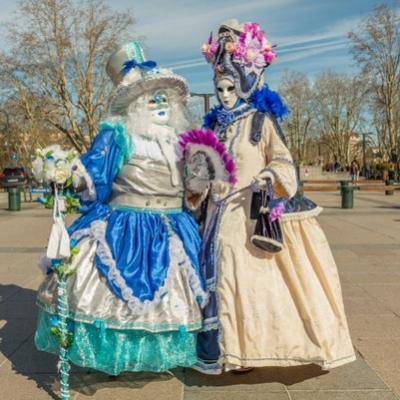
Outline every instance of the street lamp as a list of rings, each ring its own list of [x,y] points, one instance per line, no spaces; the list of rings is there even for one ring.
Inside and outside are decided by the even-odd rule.
[[[205,113],[208,113],[210,110],[210,98],[216,95],[212,93],[191,93],[191,96],[196,97],[202,97],[204,101],[204,109]]]

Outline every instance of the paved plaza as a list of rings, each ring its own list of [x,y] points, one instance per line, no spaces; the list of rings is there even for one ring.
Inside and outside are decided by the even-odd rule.
[[[74,367],[71,381],[72,399],[143,400],[328,400],[387,400],[400,399],[400,193],[390,195],[357,192],[353,211],[339,209],[340,197],[337,193],[307,194],[325,209],[319,219],[328,237],[336,259],[341,277],[344,299],[353,342],[358,352],[358,359],[354,363],[326,372],[315,366],[283,368],[263,368],[244,375],[225,374],[217,377],[205,376],[190,370],[175,370],[168,374],[128,373],[114,379],[102,374]],[[43,277],[35,262],[45,246],[51,223],[51,212],[34,203],[23,203],[23,211],[14,213],[6,211],[6,196],[0,193],[0,400],[33,400],[56,399],[59,392],[56,357],[36,351],[33,341],[37,312],[35,304],[36,291]]]

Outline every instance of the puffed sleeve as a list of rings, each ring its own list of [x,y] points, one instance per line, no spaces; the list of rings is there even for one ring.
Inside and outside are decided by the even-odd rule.
[[[96,137],[90,149],[86,154],[82,156],[76,167],[76,177],[82,181],[83,180],[85,189],[82,193],[82,199],[88,201],[97,201],[102,203],[106,203],[111,195],[112,185],[127,155],[127,145],[124,141],[124,137],[123,132],[118,132],[118,130],[109,126],[105,126]]]
[[[278,134],[276,123],[272,121],[270,117],[265,117],[262,134],[263,136],[266,160],[266,167],[260,174],[260,176],[272,175],[274,184],[274,189],[276,193],[277,197],[284,197],[289,198],[294,196],[297,190],[297,180],[295,166],[289,150]]]

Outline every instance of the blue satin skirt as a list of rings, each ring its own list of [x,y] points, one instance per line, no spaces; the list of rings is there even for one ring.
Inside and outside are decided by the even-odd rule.
[[[103,220],[107,222],[106,240],[121,275],[127,285],[141,302],[153,300],[155,294],[163,285],[167,276],[170,263],[169,239],[171,230],[178,236],[182,243],[186,254],[190,260],[192,266],[204,289],[204,284],[200,269],[201,238],[198,225],[191,213],[185,210],[180,212],[165,213],[129,210],[116,210],[107,205],[97,203],[68,229],[71,236],[76,232],[82,229],[89,228],[91,223],[97,220]],[[106,278],[111,289],[118,298],[123,299],[120,289],[107,275],[109,268],[101,258],[97,257],[96,264],[102,275]]]

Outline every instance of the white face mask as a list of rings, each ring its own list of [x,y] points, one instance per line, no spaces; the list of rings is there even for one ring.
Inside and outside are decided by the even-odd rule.
[[[229,80],[225,78],[223,78],[217,81],[217,94],[220,102],[224,107],[225,109],[230,110],[236,105],[238,98],[234,84]]]
[[[161,91],[155,93],[153,97],[148,100],[147,104],[147,108],[150,113],[151,120],[154,124],[161,125],[165,125],[169,122],[170,118],[170,110],[169,101],[166,93]]]

